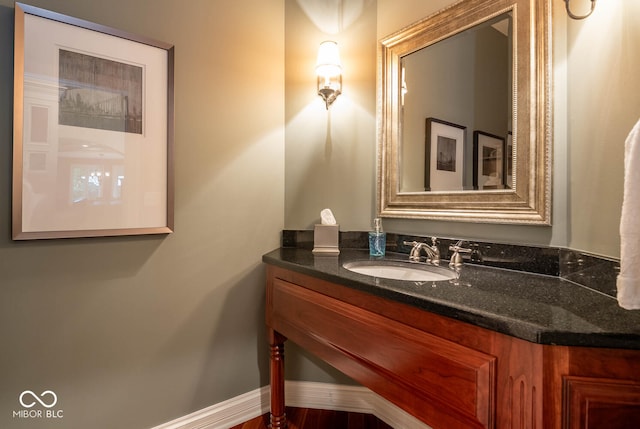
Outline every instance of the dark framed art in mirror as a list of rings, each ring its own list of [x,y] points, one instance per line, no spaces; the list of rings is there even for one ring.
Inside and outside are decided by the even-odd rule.
[[[452,190],[464,190],[464,167],[466,140],[466,127],[434,118],[427,118],[425,128],[425,158],[424,191],[434,191],[443,189]]]

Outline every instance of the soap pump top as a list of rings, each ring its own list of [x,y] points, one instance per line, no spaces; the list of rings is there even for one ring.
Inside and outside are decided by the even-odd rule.
[[[375,218],[374,221],[374,231],[377,235],[378,234],[383,232],[382,223],[380,218]]]

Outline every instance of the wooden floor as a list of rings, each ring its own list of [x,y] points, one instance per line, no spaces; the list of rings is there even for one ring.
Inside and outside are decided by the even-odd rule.
[[[286,411],[289,429],[394,429],[371,414],[354,413],[339,411],[287,407]],[[266,414],[239,425],[235,426],[229,429],[267,429],[269,422],[269,415]]]

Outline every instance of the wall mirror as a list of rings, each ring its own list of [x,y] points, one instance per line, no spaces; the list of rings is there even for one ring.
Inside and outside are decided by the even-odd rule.
[[[549,0],[462,0],[383,39],[379,44],[378,93],[378,212],[384,217],[434,219],[481,222],[549,225],[551,209],[551,116],[550,112],[551,44],[551,13]]]

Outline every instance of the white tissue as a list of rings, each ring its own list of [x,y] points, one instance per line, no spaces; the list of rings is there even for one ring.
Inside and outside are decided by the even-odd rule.
[[[324,225],[334,225],[336,224],[336,220],[331,210],[327,208],[328,209],[323,209],[320,214],[321,220],[321,224]]]

